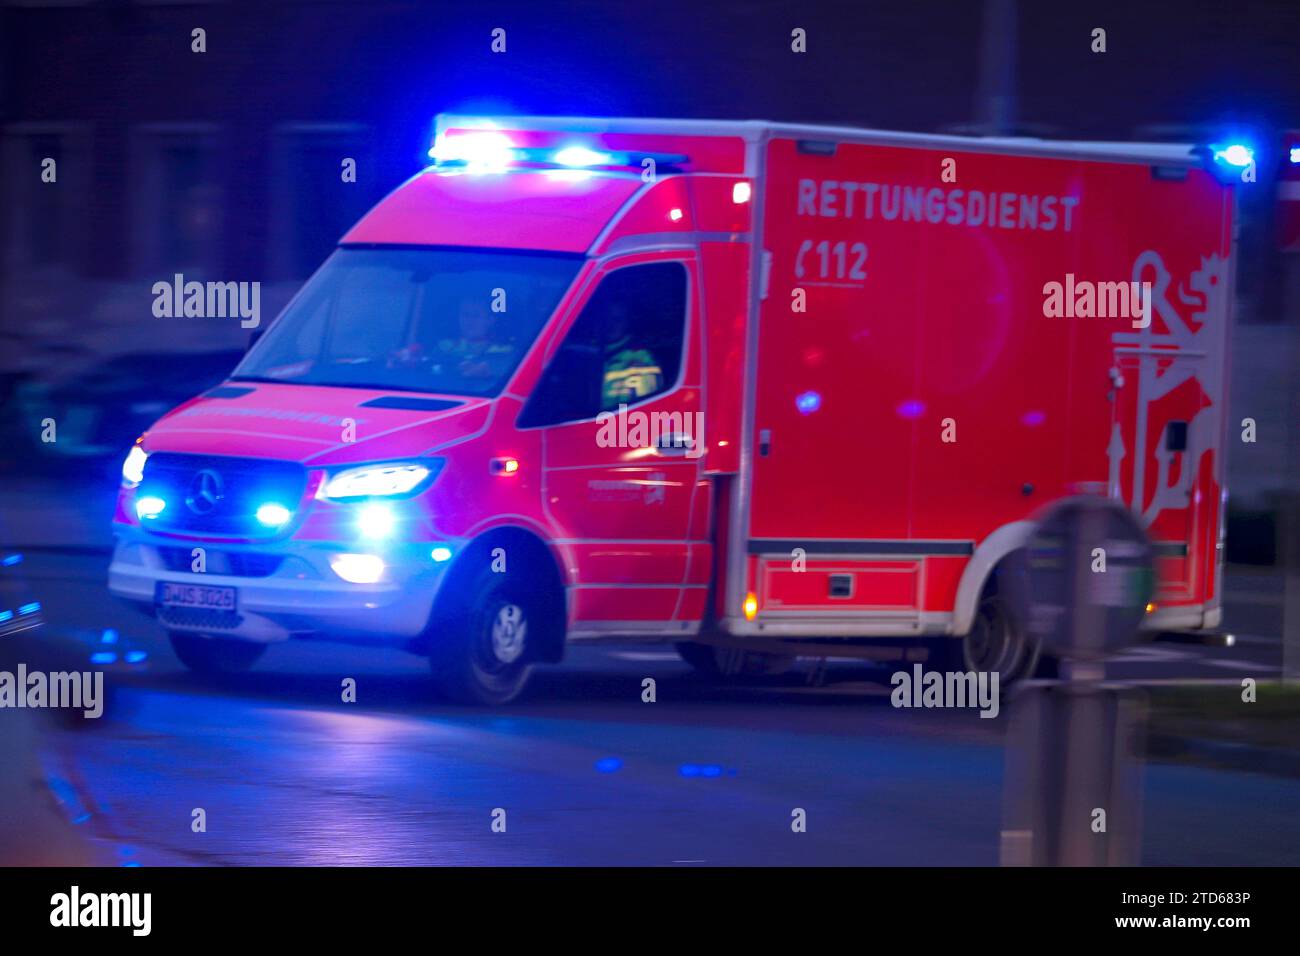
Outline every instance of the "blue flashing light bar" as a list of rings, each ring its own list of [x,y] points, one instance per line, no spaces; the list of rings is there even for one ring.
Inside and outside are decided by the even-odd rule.
[[[576,167],[608,166],[613,164],[613,155],[606,152],[599,152],[580,145],[576,145],[560,149],[553,154],[553,161],[563,166]]]
[[[442,136],[427,153],[438,167],[463,168],[472,172],[499,172],[511,167],[527,167],[583,169],[598,168],[642,168],[646,159],[652,160],[657,168],[674,168],[689,162],[689,157],[683,154],[630,150],[600,150],[578,143],[557,147],[517,147],[504,132],[492,130],[480,130],[453,136]]]

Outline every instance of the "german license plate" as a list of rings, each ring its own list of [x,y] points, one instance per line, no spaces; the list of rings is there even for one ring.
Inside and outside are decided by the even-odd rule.
[[[156,603],[161,606],[174,607],[184,607],[232,611],[236,610],[236,587],[213,586],[168,582],[158,582],[156,586]]]

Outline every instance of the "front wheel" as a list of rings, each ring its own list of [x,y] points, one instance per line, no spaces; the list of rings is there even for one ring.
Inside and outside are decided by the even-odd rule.
[[[262,643],[172,631],[168,634],[175,654],[187,668],[201,674],[231,673],[247,670],[265,653],[266,645]]]
[[[531,674],[531,656],[535,646],[542,642],[545,628],[549,625],[543,602],[535,591],[506,579],[504,575],[485,570],[460,597],[454,612],[447,617],[442,627],[435,626],[430,636],[431,662],[435,683],[445,696],[460,703],[498,705],[511,701],[522,692]]]

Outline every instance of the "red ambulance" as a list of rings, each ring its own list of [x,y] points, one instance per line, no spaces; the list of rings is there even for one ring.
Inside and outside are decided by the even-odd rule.
[[[534,663],[560,661],[568,641],[629,638],[675,643],[689,662],[714,674],[775,671],[799,656],[878,656],[880,643],[936,650],[958,669],[999,670],[1005,683],[1032,670],[1039,655],[999,591],[999,572],[1047,503],[1077,493],[1114,496],[1138,514],[1157,552],[1158,590],[1146,623],[1161,630],[1211,629],[1220,624],[1228,315],[1232,296],[1233,188],[1239,149],[974,138],[748,122],[440,116],[430,167],[399,187],[355,225],[224,383],[165,415],[129,450],[116,512],[110,589],[158,618],[185,664],[200,670],[247,667],[273,642],[309,637],[398,645],[431,657],[435,679],[453,698],[499,704],[519,694]]]

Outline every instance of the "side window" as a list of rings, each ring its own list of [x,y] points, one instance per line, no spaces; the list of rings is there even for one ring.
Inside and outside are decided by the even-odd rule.
[[[601,281],[544,372],[519,422],[521,428],[594,418],[600,411],[616,411],[620,404],[633,404],[670,390],[676,383],[681,365],[686,324],[687,277],[684,265],[673,262],[624,267],[611,273]]]

